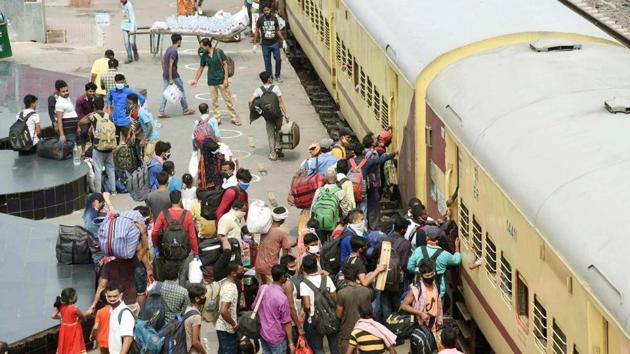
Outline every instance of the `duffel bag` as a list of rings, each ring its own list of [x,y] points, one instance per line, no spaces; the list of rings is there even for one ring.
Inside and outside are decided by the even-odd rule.
[[[271,227],[272,223],[272,212],[270,208],[265,205],[264,201],[260,200],[255,200],[250,203],[248,212],[247,223],[247,228],[250,233],[257,234],[266,234]]]
[[[415,316],[403,313],[391,313],[385,322],[385,326],[397,336],[396,340],[396,344],[399,345],[403,344],[405,340],[410,338],[412,332],[416,326],[417,322]]]
[[[42,139],[38,142],[37,147],[37,154],[39,157],[56,160],[64,160],[72,158],[73,153],[74,143],[67,141],[64,144],[55,138],[50,139]]]
[[[73,264],[87,264],[92,263],[92,260],[90,251],[88,230],[80,226],[72,226],[60,225],[58,238],[56,246],[56,256],[59,263],[68,265]]]
[[[100,247],[103,252],[106,256],[111,256],[124,259],[130,259],[135,256],[137,247],[140,239],[140,232],[135,223],[138,222],[144,222],[144,218],[139,211],[126,211],[119,214],[109,216],[102,224],[99,230],[98,236]]]
[[[204,266],[214,265],[222,252],[222,246],[221,241],[217,238],[209,238],[207,239],[203,239],[199,244],[199,256],[201,261]]]
[[[320,187],[324,185],[324,177],[318,173],[309,176],[302,174],[294,175],[291,182],[290,192],[288,200],[289,203],[297,208],[310,208],[316,191]]]
[[[294,149],[299,144],[300,140],[300,129],[297,123],[293,121],[289,121],[281,126],[280,133],[280,147],[283,149]]]

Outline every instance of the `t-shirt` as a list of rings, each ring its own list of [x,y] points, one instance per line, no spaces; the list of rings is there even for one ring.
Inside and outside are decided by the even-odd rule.
[[[255,264],[255,267],[257,274],[271,275],[271,269],[273,265],[279,264],[280,253],[281,249],[290,249],[290,243],[287,232],[281,228],[276,226],[272,226],[268,233],[261,235],[261,241],[259,246]]]
[[[91,70],[91,74],[95,74],[96,76],[94,81],[97,85],[96,94],[102,95],[106,95],[107,92],[102,88],[100,84],[101,80],[101,75],[106,72],[107,72],[109,68],[108,64],[109,58],[98,58],[94,63]]]
[[[63,117],[64,119],[69,118],[76,118],[77,116],[74,106],[72,102],[69,98],[70,97],[65,97],[59,96],[57,99],[55,106],[55,112],[63,112]]]
[[[103,117],[107,116],[110,121],[111,121],[111,117],[108,113],[101,111],[97,111],[88,115],[88,118],[91,124],[93,131],[96,131],[96,127],[97,121],[96,115]],[[112,150],[102,151],[95,148],[99,144],[99,140],[93,133],[92,136],[92,144],[94,148],[98,151],[103,152],[111,152],[113,149]]]
[[[309,322],[310,324],[311,318],[315,312],[315,295],[311,288],[303,281],[300,285],[300,295],[302,298],[309,297],[310,305]],[[318,274],[314,274],[312,275],[308,275],[305,279],[309,280],[315,287],[319,288],[321,285],[322,275]],[[335,293],[336,289],[334,284],[330,277],[324,276],[326,283],[326,288],[330,294]]]
[[[217,228],[217,233],[220,235],[224,235],[230,238],[241,239],[241,220],[236,217],[234,208],[227,213],[223,215],[219,221]]]
[[[133,330],[135,323],[135,319],[132,313],[123,301],[114,309],[110,313],[109,325],[108,348],[110,354],[119,354],[122,348],[122,337],[127,336],[133,337]],[[119,313],[122,311],[121,319],[119,324]],[[135,291],[133,291],[133,295],[135,298]]]
[[[277,31],[279,30],[279,22],[276,16],[271,14],[272,15],[261,15],[258,19],[256,23],[256,28],[260,31],[261,39],[261,44],[266,45],[271,45],[277,43],[278,41]]]
[[[237,286],[233,282],[229,281],[223,281],[221,287],[220,292],[219,309],[222,303],[230,303],[229,311],[230,315],[234,321],[237,321],[236,308],[238,304],[238,295]],[[230,333],[235,333],[232,326],[220,316],[219,317],[215,325],[216,330],[220,331],[224,331]]]
[[[40,123],[40,118],[37,112],[29,108],[25,109],[21,112],[22,118],[26,118],[28,114],[33,113],[26,121],[26,124],[34,146],[39,141],[39,137],[37,136],[36,131],[35,125]],[[16,120],[20,120],[20,114],[16,115]]]
[[[447,348],[442,350],[437,354],[464,354],[464,353],[454,348]]]
[[[151,124],[152,127],[151,132],[147,138],[147,141],[155,141],[159,140],[159,137],[157,129],[157,122],[154,116],[150,112],[143,108],[138,111],[138,119],[141,129],[145,134],[148,130],[148,124]]]
[[[355,270],[358,278],[360,273],[361,274],[367,274],[367,271],[365,261],[362,256],[350,256],[344,266],[345,267],[349,267]]]
[[[135,270],[138,261],[136,257],[131,258],[133,259],[121,259],[117,258],[109,262],[104,265],[101,274],[101,278],[106,279],[109,281],[116,281],[121,285],[123,294],[123,301],[128,304],[133,304],[137,302],[136,297]]]
[[[201,326],[202,318],[200,314],[195,314],[185,320],[184,324],[185,328],[187,349],[188,353],[192,354],[196,354],[199,352],[194,348],[192,347],[193,339],[192,337],[193,327],[197,326]],[[195,308],[191,306],[186,308],[184,314],[185,314],[191,311],[200,311]],[[201,328],[200,330],[200,337],[201,335]]]
[[[379,354],[385,352],[385,346],[384,341],[380,338],[365,331],[360,329],[356,329],[352,331],[349,342],[350,345],[356,347],[360,353],[365,354]]]
[[[109,342],[108,344],[110,320],[111,306],[108,305],[98,310],[96,314],[95,321],[95,325],[98,325],[97,341],[99,348],[108,348]]]
[[[155,221],[161,212],[170,208],[171,204],[169,193],[167,190],[155,190],[150,192],[145,202],[147,206],[151,210],[152,216],[153,221]]]
[[[345,339],[349,339],[356,323],[360,319],[359,310],[360,304],[370,304],[372,299],[372,289],[358,285],[350,285],[350,284],[337,293],[337,304],[343,307],[344,311],[343,319],[341,319],[340,338]]]
[[[173,79],[176,79],[180,77],[177,71],[178,57],[178,52],[176,48],[170,47],[165,51],[164,55],[163,78],[165,80],[169,80],[169,63],[171,59],[173,59],[172,76]]]
[[[202,52],[200,60],[200,67],[208,67],[208,71],[207,80],[209,86],[213,86],[222,85],[225,79],[225,73],[223,63],[226,59],[225,55],[221,49],[214,49],[211,56],[206,52]]]
[[[273,87],[271,91],[279,97],[282,96],[282,93],[280,89],[277,85],[267,84],[264,85],[264,88],[268,90],[270,86],[274,86]],[[253,96],[259,98],[257,97],[261,97],[263,93],[262,89],[259,86],[254,92]]]

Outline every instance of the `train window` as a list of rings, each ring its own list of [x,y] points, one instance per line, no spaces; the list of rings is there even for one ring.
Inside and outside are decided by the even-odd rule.
[[[389,117],[389,101],[393,98],[389,97],[387,98],[387,102],[385,96],[381,96],[381,115],[380,113],[381,121],[381,125],[384,129],[390,126]]]
[[[482,227],[481,227],[476,219],[475,215],[473,213],[472,222],[472,226],[473,246],[473,250],[477,258],[480,258],[482,254],[482,248],[483,238]]]
[[[372,82],[370,78],[368,76],[367,78],[366,97],[366,101],[368,105],[368,107],[372,107],[373,105],[373,95],[374,87]]]
[[[554,319],[552,329],[553,329],[552,338],[552,350],[553,354],[567,354],[567,340],[566,336],[557,324]]]
[[[425,128],[425,132],[426,146],[430,148],[432,147],[432,127],[428,125]]]
[[[517,290],[517,313],[521,322],[526,325],[527,325],[529,317],[529,296],[528,287],[524,279],[520,273],[518,273],[516,278],[517,282],[516,292]]]
[[[496,247],[494,243],[490,238],[488,234],[486,234],[485,263],[484,261],[486,271],[487,271],[489,279],[494,283],[496,283],[497,256],[496,251]]]
[[[364,101],[366,98],[366,75],[362,67],[360,67],[360,75],[359,82],[360,90],[360,94]]]
[[[329,21],[326,19],[324,19],[324,43],[326,48],[329,49],[330,49],[330,28]]]
[[[513,292],[512,287],[512,269],[511,265],[502,253],[501,256],[501,261],[500,268],[501,266],[500,281],[500,287],[503,295],[508,304],[512,305],[512,296]]]
[[[342,72],[344,69],[342,63],[342,54],[341,41],[338,35],[336,35],[335,43],[336,49],[336,61],[337,65],[340,69]]]
[[[460,206],[459,211],[460,209],[459,218],[459,232],[463,237],[464,241],[468,239],[469,231],[469,212],[463,201],[460,201]]]
[[[360,67],[356,61],[356,59],[352,58],[352,72],[353,84],[356,92],[360,91],[359,90],[359,85]]]
[[[547,346],[547,314],[546,310],[543,306],[538,300],[536,296],[534,296],[534,307],[533,311],[534,319],[534,330],[535,340],[537,344],[541,349],[546,350]]]
[[[379,92],[375,86],[374,91],[374,111],[376,121],[381,119],[381,96]]]

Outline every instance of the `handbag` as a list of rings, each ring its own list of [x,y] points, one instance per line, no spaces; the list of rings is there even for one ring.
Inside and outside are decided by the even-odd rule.
[[[256,304],[253,311],[247,311],[242,313],[238,321],[239,328],[239,335],[248,337],[254,339],[260,339],[260,326],[259,319],[257,315],[259,307],[264,296],[268,286],[265,286],[256,302]]]
[[[308,344],[306,338],[302,335],[298,337],[295,349],[295,354],[313,354],[313,351]]]

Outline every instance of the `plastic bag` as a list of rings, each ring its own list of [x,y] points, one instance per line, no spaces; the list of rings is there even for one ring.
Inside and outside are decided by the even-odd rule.
[[[192,176],[194,180],[198,177],[199,169],[199,152],[194,150],[191,154],[191,158],[190,158],[188,167],[188,171]]]
[[[309,345],[308,345],[307,341],[304,336],[299,336],[297,340],[297,343],[295,349],[295,354],[313,354],[313,352]]]
[[[163,95],[168,102],[175,104],[179,103],[183,96],[183,95],[180,89],[175,84],[171,84],[173,85],[170,85],[164,90]]]
[[[201,260],[197,258],[195,258],[189,263],[188,274],[188,279],[190,283],[201,283],[203,279],[203,275],[201,270],[202,264]]]
[[[271,227],[272,223],[272,212],[270,208],[261,200],[255,200],[250,203],[249,208],[247,220],[247,227],[250,233],[259,234],[264,234],[268,232]]]

